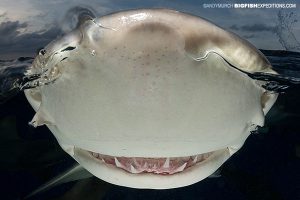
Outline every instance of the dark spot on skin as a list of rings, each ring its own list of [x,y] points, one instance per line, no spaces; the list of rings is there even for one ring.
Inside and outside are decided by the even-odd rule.
[[[61,52],[74,50],[76,47],[68,46],[68,47],[62,50],[61,51]]]
[[[227,41],[220,37],[212,37],[212,35],[205,34],[201,35],[200,35],[196,33],[192,33],[185,37],[185,45],[184,50],[185,48],[186,52],[193,53],[197,53],[201,50],[200,47],[204,45],[206,43],[212,42],[214,45],[221,46],[225,45],[224,43],[228,42]]]
[[[184,49],[188,52],[193,53],[197,53],[198,51],[199,45],[201,44],[202,38],[195,34],[191,35],[190,35],[185,38],[185,45]]]
[[[166,24],[158,22],[148,22],[140,24],[139,24],[134,27],[130,30],[132,32],[130,33],[145,32],[151,32],[149,33],[157,32],[161,32],[165,34],[169,34],[173,32],[173,29],[169,26]]]
[[[69,57],[65,57],[59,62],[61,62]]]

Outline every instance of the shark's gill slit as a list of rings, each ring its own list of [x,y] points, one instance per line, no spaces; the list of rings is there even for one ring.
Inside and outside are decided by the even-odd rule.
[[[98,161],[102,162],[109,165],[111,167],[116,167],[130,173],[136,174],[143,173],[151,173],[161,175],[170,175],[174,174],[179,173],[199,163],[203,162],[209,158],[214,152],[209,152],[191,156],[179,157],[162,157],[158,158],[144,157],[127,157],[111,156],[98,153],[90,151],[88,152],[91,156]]]
[[[70,46],[66,47],[65,49],[61,50],[61,52],[74,50],[76,47]]]

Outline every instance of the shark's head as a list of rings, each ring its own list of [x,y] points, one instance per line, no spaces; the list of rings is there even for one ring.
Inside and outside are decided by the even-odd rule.
[[[37,112],[32,121],[33,126],[46,124],[57,139],[62,148],[86,169],[99,178],[114,184],[137,188],[147,188],[162,189],[186,186],[206,178],[216,170],[232,155],[239,150],[250,133],[259,126],[264,126],[264,117],[277,98],[277,94],[266,91],[262,86],[264,82],[251,79],[244,73],[262,72],[275,73],[266,58],[254,47],[246,41],[200,18],[174,11],[155,9],[122,12],[83,22],[77,29],[47,46],[35,60],[31,73],[42,73],[41,86],[24,91],[30,103]]]

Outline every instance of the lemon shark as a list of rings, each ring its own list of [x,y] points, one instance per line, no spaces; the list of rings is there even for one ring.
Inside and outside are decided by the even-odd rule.
[[[266,82],[252,79],[247,74],[258,72],[276,74],[268,60],[252,44],[236,35],[221,28],[202,18],[173,10],[161,9],[140,9],[120,12],[97,18],[85,18],[76,29],[46,46],[35,59],[29,73],[42,75],[34,88],[25,90],[26,97],[36,112],[31,123],[35,127],[45,125],[51,130],[61,147],[84,168],[96,177],[113,184],[135,188],[166,189],[187,186],[202,180],[213,173],[231,156],[240,149],[251,132],[264,125],[264,118],[276,100],[278,94],[266,90],[263,86]]]

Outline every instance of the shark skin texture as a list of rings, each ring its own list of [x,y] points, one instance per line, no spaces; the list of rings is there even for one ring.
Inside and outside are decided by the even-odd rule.
[[[252,79],[246,74],[260,72],[276,74],[271,65],[261,52],[245,40],[199,17],[171,10],[161,9],[142,9],[120,12],[93,19],[85,19],[75,30],[52,42],[35,58],[30,74],[42,74],[40,86],[25,90],[26,97],[36,112],[31,123],[35,127],[45,125],[51,130],[61,147],[83,167],[96,177],[113,184],[135,188],[167,189],[187,186],[202,180],[213,173],[231,156],[240,149],[247,138],[259,126],[263,126],[265,116],[277,99],[278,94],[266,90],[262,87],[266,82]]]

